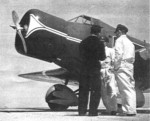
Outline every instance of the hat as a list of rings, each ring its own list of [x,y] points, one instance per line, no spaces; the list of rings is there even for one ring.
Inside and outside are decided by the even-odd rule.
[[[91,28],[91,34],[96,34],[101,32],[101,29],[104,28],[98,25],[92,25]]]
[[[125,32],[126,34],[128,32],[128,28],[126,26],[119,24],[118,24],[116,29],[114,33],[115,33],[120,30],[121,31]]]
[[[100,37],[100,40],[104,40],[104,42],[109,42],[109,41],[108,37],[107,37],[103,35]]]

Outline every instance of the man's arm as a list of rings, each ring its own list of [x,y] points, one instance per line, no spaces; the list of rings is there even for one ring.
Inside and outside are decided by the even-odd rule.
[[[115,54],[114,65],[114,69],[117,70],[120,68],[121,63],[123,55],[123,45],[121,40],[119,38],[116,42],[115,47]]]
[[[103,42],[100,41],[98,49],[98,54],[99,60],[103,61],[104,60],[106,59],[105,47]]]
[[[86,49],[86,39],[84,39],[84,41],[83,39],[79,45],[79,50],[80,56],[84,59],[85,59]]]

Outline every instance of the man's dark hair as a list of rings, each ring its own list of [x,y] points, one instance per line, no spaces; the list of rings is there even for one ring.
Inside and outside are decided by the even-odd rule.
[[[101,32],[102,27],[98,25],[92,25],[91,28],[91,34],[97,34]]]
[[[126,26],[119,24],[118,24],[116,29],[114,33],[115,33],[120,30],[121,31],[123,31],[121,32],[126,34],[128,32],[128,28]]]

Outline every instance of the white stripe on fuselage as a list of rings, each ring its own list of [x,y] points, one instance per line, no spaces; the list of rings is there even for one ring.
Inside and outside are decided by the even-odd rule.
[[[29,27],[26,34],[25,38],[29,37],[33,32],[40,30],[46,30],[57,35],[64,37],[69,40],[74,41],[80,43],[81,41],[81,39],[75,38],[67,35],[67,34],[52,28],[48,27],[41,23],[38,19],[38,17],[37,17],[32,14],[30,14],[30,20]]]

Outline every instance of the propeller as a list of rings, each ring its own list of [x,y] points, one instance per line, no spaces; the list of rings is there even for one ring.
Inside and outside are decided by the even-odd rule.
[[[20,37],[23,45],[24,51],[26,54],[27,52],[27,48],[25,40],[21,32],[21,30],[24,28],[20,26],[19,22],[19,18],[17,13],[15,12],[17,11],[12,11],[12,19],[15,26],[10,26],[14,29],[16,29],[16,31]]]

